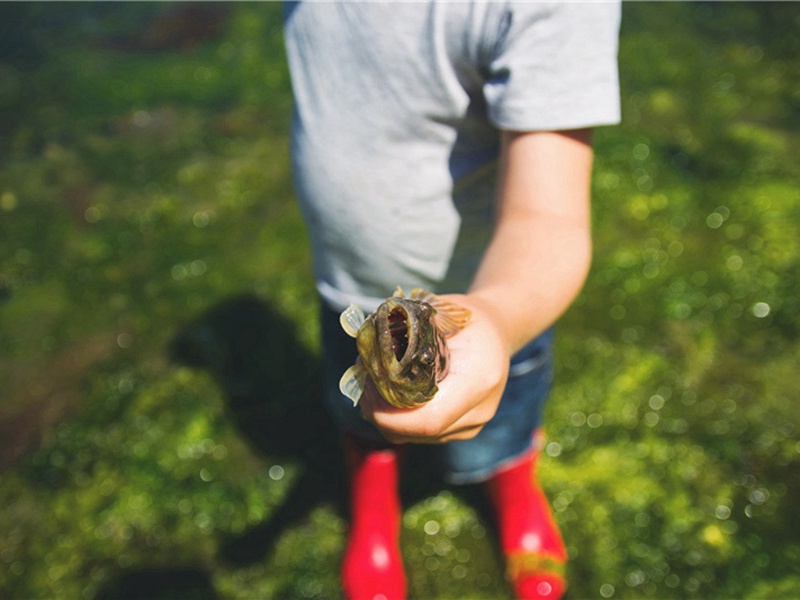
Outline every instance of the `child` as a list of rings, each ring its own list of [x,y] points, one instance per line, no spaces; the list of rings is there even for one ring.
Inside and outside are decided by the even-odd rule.
[[[452,2],[288,3],[284,32],[295,98],[292,145],[296,189],[311,233],[317,286],[322,298],[322,322],[328,408],[344,431],[351,495],[352,521],[343,568],[343,587],[348,598],[404,597],[405,581],[397,540],[401,510],[397,495],[398,444],[437,443],[447,466],[447,477],[454,483],[485,482],[495,507],[508,575],[519,597],[559,598],[563,593],[566,550],[534,475],[543,405],[551,380],[551,326],[575,298],[586,277],[591,257],[589,190],[592,158],[591,127],[619,121],[616,56],[620,6],[615,3]],[[393,409],[369,386],[357,409],[338,390],[337,381],[356,356],[353,341],[338,326],[338,313],[352,302],[370,312],[399,285],[444,294],[473,311],[470,325],[449,340],[450,370],[433,400],[413,410]]]

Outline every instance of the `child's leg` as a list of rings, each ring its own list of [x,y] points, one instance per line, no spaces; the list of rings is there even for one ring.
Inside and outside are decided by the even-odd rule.
[[[567,555],[558,527],[552,516],[547,499],[536,479],[536,464],[540,450],[536,446],[533,451],[517,462],[497,472],[486,484],[496,514],[501,547],[506,558],[507,575],[518,597],[527,599],[540,598],[556,599],[562,596],[566,588],[564,571]]]
[[[383,598],[387,600],[404,599],[406,592],[406,582],[399,547],[400,522],[402,513],[398,493],[399,457],[397,448],[380,448],[351,436],[345,436],[344,441],[345,457],[349,481],[351,522],[342,569],[342,579],[345,596],[352,600]]]

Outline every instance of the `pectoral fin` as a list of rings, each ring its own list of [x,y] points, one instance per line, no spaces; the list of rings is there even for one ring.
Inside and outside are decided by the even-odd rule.
[[[358,331],[366,319],[365,315],[361,308],[354,304],[350,304],[340,315],[340,323],[347,334],[355,338],[357,335]]]
[[[339,388],[342,393],[353,401],[353,405],[356,406],[364,390],[367,373],[366,369],[361,363],[357,363],[347,369],[341,378],[339,384]]]
[[[444,299],[429,291],[418,289],[414,289],[411,294],[411,299],[422,301],[431,305],[437,311],[432,320],[441,333],[446,337],[450,337],[458,332],[466,326],[470,320],[472,315],[470,310],[454,302]]]

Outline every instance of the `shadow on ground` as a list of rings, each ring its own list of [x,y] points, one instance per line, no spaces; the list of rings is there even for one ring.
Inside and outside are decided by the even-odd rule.
[[[99,593],[96,600],[139,600],[145,598],[152,600],[216,600],[218,596],[208,575],[200,569],[183,568],[179,569],[151,569],[127,571]]]
[[[222,550],[222,557],[232,564],[246,564],[262,560],[283,532],[306,518],[313,508],[321,504],[342,505],[341,466],[337,431],[319,404],[321,363],[297,339],[294,325],[264,300],[251,295],[231,298],[207,311],[178,332],[170,347],[171,358],[177,363],[206,370],[214,377],[224,394],[229,415],[254,452],[271,460],[289,460],[302,465],[302,474],[279,509],[265,522],[253,527],[242,535],[225,541]]]

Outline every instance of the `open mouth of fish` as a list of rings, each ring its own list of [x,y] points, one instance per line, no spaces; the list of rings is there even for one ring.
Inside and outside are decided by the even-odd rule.
[[[392,349],[395,357],[398,362],[402,360],[408,348],[408,331],[409,327],[408,320],[408,315],[404,309],[400,306],[396,306],[388,313],[387,322],[392,344]]]

